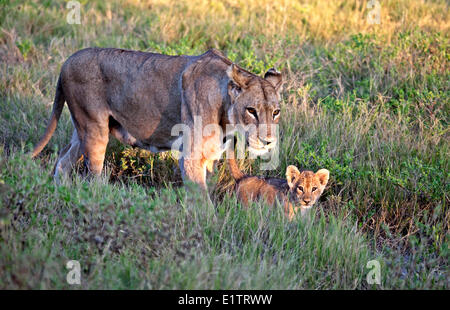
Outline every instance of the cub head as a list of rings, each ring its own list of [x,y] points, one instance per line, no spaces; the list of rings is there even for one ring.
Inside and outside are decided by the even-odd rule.
[[[291,165],[287,167],[286,174],[287,182],[289,186],[289,198],[294,207],[296,213],[299,209],[309,209],[314,205],[324,190],[329,178],[329,171],[326,169],[320,169],[315,173],[311,171],[306,171],[300,172],[295,166]]]
[[[258,156],[264,154],[276,146],[277,140],[275,128],[278,123],[280,115],[280,94],[282,82],[282,75],[274,69],[270,69],[263,78],[254,75],[233,64],[229,68],[227,72],[229,79],[227,90],[231,101],[227,112],[228,122],[236,128],[244,130],[248,143],[250,152]]]

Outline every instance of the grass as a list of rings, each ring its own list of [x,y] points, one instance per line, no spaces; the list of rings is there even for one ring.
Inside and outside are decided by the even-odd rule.
[[[105,178],[91,181],[76,177],[56,187],[48,171],[19,152],[1,161],[2,181],[1,247],[2,267],[1,286],[9,288],[71,288],[64,280],[67,272],[64,267],[67,260],[77,259],[82,266],[83,276],[81,288],[122,289],[127,288],[182,289],[296,289],[365,288],[366,262],[376,258],[385,266],[385,257],[372,253],[367,239],[352,220],[319,211],[308,218],[289,223],[280,210],[276,211],[263,205],[256,205],[248,211],[237,207],[236,198],[229,197],[218,204],[216,210],[209,210],[197,197],[192,187],[175,189],[147,190],[136,182],[112,184]],[[441,283],[445,280],[439,271],[423,269],[407,264],[411,273],[419,272],[424,281]],[[394,283],[389,283],[396,277],[385,279],[382,287],[392,287]],[[400,281],[403,286],[413,285],[408,277]],[[386,273],[399,272],[394,267],[386,266]]]
[[[0,276],[0,288],[77,288],[66,283],[66,260],[78,259],[82,267],[82,288],[153,288],[290,289],[449,288],[449,130],[449,22],[447,1],[381,1],[381,23],[368,24],[366,1],[201,1],[81,1],[81,25],[67,24],[65,5],[55,1],[3,1],[0,16]],[[288,164],[310,169],[327,168],[332,173],[330,182],[312,218],[287,223],[280,212],[263,205],[255,205],[249,210],[242,209],[231,192],[233,183],[223,163],[218,164],[211,185],[216,208],[211,211],[197,199],[193,188],[182,186],[175,159],[169,154],[152,154],[111,142],[108,150],[105,175],[99,179],[86,180],[77,175],[57,187],[50,178],[56,154],[70,139],[72,125],[66,108],[55,134],[40,158],[34,162],[25,155],[42,134],[49,115],[59,69],[66,58],[77,50],[89,46],[117,47],[173,54],[199,54],[212,47],[223,50],[231,60],[260,75],[273,65],[284,72],[286,81],[283,92],[279,170],[259,171],[259,160],[241,162],[241,168],[249,173],[282,177]],[[368,285],[366,263],[374,258],[381,262],[381,285]]]

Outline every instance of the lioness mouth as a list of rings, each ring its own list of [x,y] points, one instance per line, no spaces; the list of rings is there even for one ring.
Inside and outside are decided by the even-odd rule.
[[[276,146],[276,142],[268,143],[264,143],[258,138],[249,138],[249,149],[252,153],[259,154],[263,154],[274,148]]]
[[[257,147],[249,146],[249,151],[254,154],[257,155],[262,155],[268,152],[270,150],[266,147]]]

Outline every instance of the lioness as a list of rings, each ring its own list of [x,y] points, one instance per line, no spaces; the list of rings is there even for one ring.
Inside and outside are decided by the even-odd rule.
[[[238,199],[247,207],[250,201],[264,200],[271,205],[275,204],[276,199],[281,202],[284,207],[284,211],[289,220],[293,219],[295,215],[300,209],[302,214],[314,205],[322,193],[329,179],[329,171],[326,169],[320,169],[315,173],[311,171],[300,171],[293,165],[288,166],[286,170],[286,179],[272,178],[266,178],[255,176],[245,176],[239,169],[235,159],[229,159],[228,164],[232,175],[236,182],[236,191]]]
[[[170,150],[176,141],[184,152],[178,163],[184,180],[191,180],[206,190],[206,169],[211,170],[213,161],[220,159],[223,151],[221,134],[215,131],[196,140],[192,134],[186,139],[173,134],[173,127],[178,124],[184,124],[193,131],[195,120],[203,126],[216,125],[223,130],[222,134],[227,134],[227,125],[239,124],[248,129],[247,138],[250,150],[260,155],[265,153],[277,143],[275,134],[269,129],[261,135],[259,126],[277,124],[280,116],[279,93],[282,82],[282,74],[271,68],[262,79],[234,64],[218,51],[213,49],[199,56],[173,56],[111,48],[86,48],[75,53],[63,64],[57,85],[52,114],[43,137],[33,150],[32,157],[38,155],[51,138],[66,101],[70,111],[74,129],[71,141],[60,153],[54,171],[55,177],[70,170],[71,166],[83,155],[89,172],[100,175],[110,134],[124,143],[157,152]],[[186,148],[185,143],[193,147]]]

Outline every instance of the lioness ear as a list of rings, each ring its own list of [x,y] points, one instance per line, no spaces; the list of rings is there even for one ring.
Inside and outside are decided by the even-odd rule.
[[[286,177],[289,187],[292,188],[295,184],[296,180],[300,177],[300,173],[296,166],[291,165],[287,167],[286,172]]]
[[[283,82],[282,74],[275,69],[276,68],[270,68],[265,74],[264,79],[271,83],[275,89],[278,93],[281,91],[281,87]]]
[[[320,184],[324,187],[325,187],[329,179],[329,171],[326,169],[320,169],[314,174],[318,177]]]

